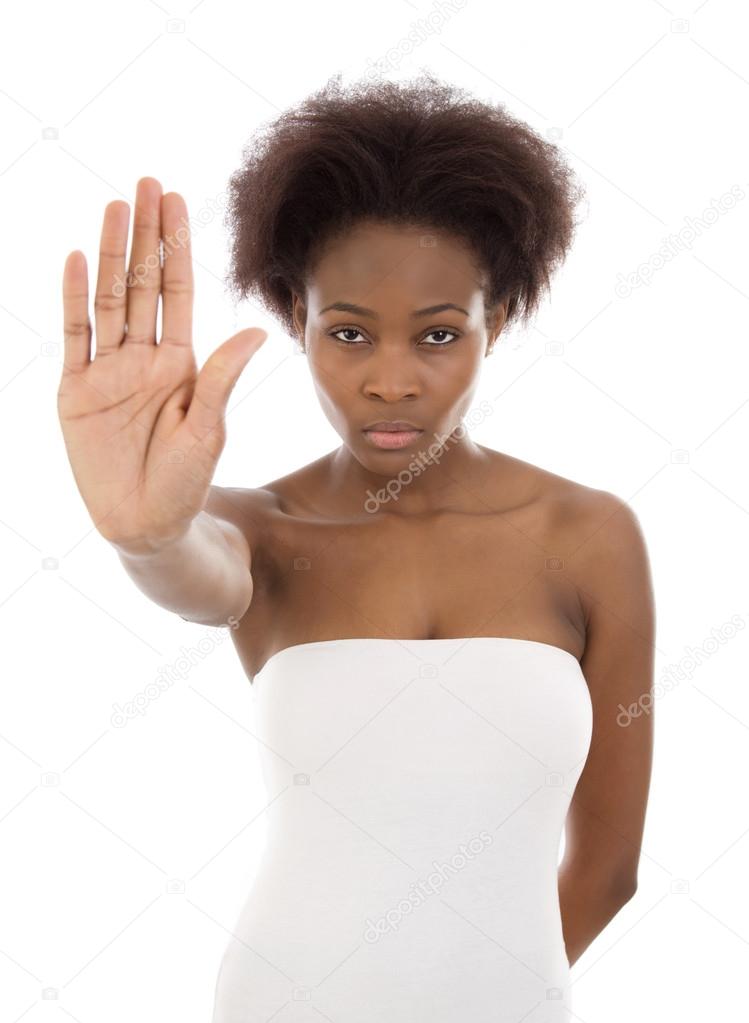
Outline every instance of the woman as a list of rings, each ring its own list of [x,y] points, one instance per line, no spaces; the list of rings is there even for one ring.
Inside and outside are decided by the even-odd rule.
[[[413,85],[361,84],[344,91],[335,80],[255,137],[230,183],[228,221],[234,235],[230,282],[238,296],[254,295],[299,341],[325,414],[342,439],[341,446],[295,472],[254,489],[210,485],[225,439],[224,415],[231,389],[267,333],[251,327],[225,342],[197,372],[191,339],[192,279],[189,237],[172,244],[187,216],[183,200],[150,177],[139,180],[127,279],[128,205],[112,201],[105,210],[95,302],[96,354],[91,357],[86,265],[81,252],[70,253],[64,270],[65,359],[58,409],[74,476],[94,522],[143,593],[191,622],[231,626],[239,657],[252,683],[268,798],[268,845],[250,897],[231,932],[216,990],[214,1023],[285,1021],[559,1021],[570,1009],[569,968],[635,892],[651,765],[652,717],[637,712],[653,678],[654,611],[647,554],[637,519],[624,501],[474,442],[463,428],[484,360],[510,323],[529,321],[572,239],[579,189],[556,149],[521,122],[428,77]],[[158,292],[163,295],[163,333],[156,344]],[[285,408],[274,430],[294,416]]]

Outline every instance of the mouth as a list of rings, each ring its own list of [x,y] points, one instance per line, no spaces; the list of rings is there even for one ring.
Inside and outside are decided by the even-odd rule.
[[[392,450],[406,447],[415,441],[424,431],[408,421],[380,421],[371,424],[362,431],[368,442],[378,449]]]

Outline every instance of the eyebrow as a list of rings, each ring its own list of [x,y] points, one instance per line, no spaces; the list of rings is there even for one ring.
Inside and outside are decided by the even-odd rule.
[[[320,310],[320,315],[329,310],[336,310],[344,312],[348,312],[377,319],[381,319],[376,311],[352,303],[344,302],[336,302],[327,306]],[[432,315],[445,310],[454,309],[469,317],[469,314],[467,310],[453,303],[442,303],[415,311],[410,314],[411,318],[415,318],[426,315]]]

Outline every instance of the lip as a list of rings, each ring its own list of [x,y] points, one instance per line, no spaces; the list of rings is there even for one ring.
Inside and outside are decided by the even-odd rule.
[[[421,431],[421,428],[412,422],[403,420],[393,421],[387,421],[383,420],[374,422],[363,428],[365,431],[388,432],[396,432]]]
[[[404,421],[398,421],[392,422],[383,421],[369,425],[362,431],[368,442],[380,450],[395,450],[404,448],[410,445],[423,433],[422,429]]]

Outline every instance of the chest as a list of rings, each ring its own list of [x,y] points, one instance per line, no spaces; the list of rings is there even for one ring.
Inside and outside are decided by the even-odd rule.
[[[574,647],[574,622],[578,605],[576,591],[564,573],[564,559],[555,554],[548,524],[530,518],[489,513],[472,515],[444,513],[422,518],[415,516],[387,519],[381,516],[353,523],[277,523],[263,549],[253,561],[254,595],[235,640],[245,653],[250,671],[255,659],[261,664],[266,653],[294,644],[319,639],[353,637],[430,638],[479,635],[524,637]]]

